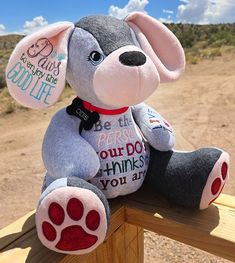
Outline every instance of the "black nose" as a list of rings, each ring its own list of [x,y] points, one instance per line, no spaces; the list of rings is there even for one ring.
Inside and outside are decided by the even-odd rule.
[[[145,64],[146,60],[146,56],[141,52],[137,51],[128,51],[130,52],[125,52],[119,56],[119,61],[123,64],[127,66],[140,66],[144,64]]]

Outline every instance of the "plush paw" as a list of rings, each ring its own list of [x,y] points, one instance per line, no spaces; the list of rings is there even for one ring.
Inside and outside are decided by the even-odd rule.
[[[49,248],[58,252],[70,254],[78,254],[76,255],[87,253],[91,251],[104,241],[107,230],[107,222],[105,210],[103,204],[97,196],[97,195],[90,190],[76,187],[61,187],[48,194],[43,200],[38,208],[36,215],[36,225],[39,238],[44,245]]]
[[[229,155],[225,152],[223,152],[220,157],[215,164],[211,172],[208,177],[206,184],[203,190],[200,205],[200,209],[204,209],[208,207],[213,201],[215,201],[222,191],[227,180],[229,176],[228,172],[229,162]]]

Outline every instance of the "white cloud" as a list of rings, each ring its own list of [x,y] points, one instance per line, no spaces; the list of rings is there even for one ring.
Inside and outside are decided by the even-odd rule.
[[[163,23],[173,23],[173,20],[171,15],[175,14],[174,13],[174,12],[173,10],[163,9],[163,11],[162,9],[163,13],[168,14],[167,17],[163,18],[165,17],[159,17],[161,18],[157,19]]]
[[[2,35],[6,34],[5,29],[6,29],[4,25],[2,24],[0,24],[0,35]]]
[[[233,0],[196,0],[180,0],[185,3],[178,6],[178,11],[177,15],[179,22],[186,23],[206,24],[213,23],[231,23],[235,22],[235,15],[234,17],[235,9],[235,1]]]
[[[158,20],[162,22],[163,23],[173,23],[174,21],[172,19],[171,15],[168,15],[167,18],[162,18],[161,16]]]
[[[188,3],[190,1],[188,0],[178,0],[183,3]]]
[[[23,26],[23,32],[24,34],[28,34],[32,33],[45,26],[49,24],[48,23],[47,21],[44,17],[40,16],[36,16],[38,17],[33,18],[33,20],[29,21],[25,21],[24,25]]]
[[[129,2],[122,8],[121,8],[117,6],[111,5],[109,8],[109,15],[113,16],[117,18],[122,19],[126,17],[129,13],[136,11],[147,13],[145,10],[145,6],[150,2],[147,0],[129,0]]]
[[[172,10],[163,9],[163,13],[172,14],[174,14],[174,11]]]
[[[5,26],[2,24],[0,24],[0,31],[4,31],[5,30]]]

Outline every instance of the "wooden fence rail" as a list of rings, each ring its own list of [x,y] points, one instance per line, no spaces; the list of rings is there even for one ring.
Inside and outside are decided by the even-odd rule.
[[[143,189],[136,193],[124,198],[119,198],[110,202],[112,212],[110,229],[106,241],[93,252],[89,254],[81,256],[70,256],[50,251],[41,244],[37,237],[34,220],[34,211],[29,213],[15,222],[0,231],[0,263],[13,263],[30,262],[28,263],[53,262],[69,263],[80,262],[94,263],[119,262],[135,262],[139,263],[143,262],[143,228],[147,229],[206,251],[235,262],[235,197],[222,194],[207,210],[201,211],[189,211],[170,204],[156,195],[153,197],[153,193],[147,189]]]

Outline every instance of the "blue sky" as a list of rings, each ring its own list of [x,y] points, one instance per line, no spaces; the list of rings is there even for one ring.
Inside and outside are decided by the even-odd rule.
[[[69,21],[76,22],[82,17],[91,14],[109,14],[121,18],[131,11],[142,11],[164,22],[176,22],[204,24],[210,23],[231,22],[235,22],[235,0],[85,0],[41,0],[37,1],[21,0],[13,0],[9,1],[1,1],[0,34],[15,32],[27,34],[32,32],[41,27],[54,22],[61,21]]]

